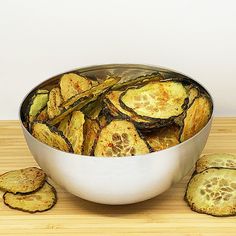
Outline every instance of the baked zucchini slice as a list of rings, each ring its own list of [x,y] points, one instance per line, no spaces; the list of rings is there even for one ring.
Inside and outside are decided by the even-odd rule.
[[[20,169],[7,172],[1,175],[0,176],[0,189],[9,192],[16,194],[17,193],[27,193],[32,192],[40,188],[44,183],[46,179],[46,174],[40,169],[36,167],[30,167],[28,168]]]
[[[87,118],[85,121],[84,126],[84,137],[83,148],[83,152],[82,150],[83,155],[92,156],[94,151],[95,146],[97,142],[98,136],[100,131],[100,127],[98,121]]]
[[[63,75],[60,80],[60,84],[61,92],[62,96],[65,101],[72,97],[73,96],[80,93],[90,89],[92,86],[92,84],[90,80],[80,75],[73,73],[69,73]]]
[[[121,94],[120,98],[120,102],[123,107],[128,110],[132,112],[145,119],[156,120],[168,120],[178,116],[182,114],[186,108],[186,105],[188,101],[188,96],[187,91],[183,85],[179,82],[167,81],[153,81],[135,88],[130,88]]]
[[[86,106],[81,109],[84,114],[91,119],[97,119],[102,110],[104,106],[103,99],[104,101],[104,96],[102,95],[100,95],[95,101],[90,103]]]
[[[144,83],[150,81],[160,81],[164,79],[159,72],[156,72],[149,75],[146,75],[140,76],[136,78],[132,79],[129,80],[124,82],[118,83],[117,84],[113,86],[113,90],[123,90],[127,88],[132,86],[136,86]]]
[[[19,193],[18,194],[14,194],[7,192],[3,195],[3,199],[5,204],[11,208],[31,213],[40,212],[46,211],[50,209],[55,205],[57,201],[57,197],[55,188],[51,185],[49,183],[45,182],[42,188],[35,192],[27,194],[23,194]]]
[[[204,171],[193,176],[188,184],[185,196],[185,198],[189,205],[192,210],[201,213],[203,213],[215,216],[229,216],[236,215],[236,170],[231,169],[217,168],[211,168]]]
[[[45,107],[40,111],[39,112],[36,116],[35,120],[40,121],[45,121],[49,119],[49,117],[47,111],[47,106]]]
[[[190,138],[200,131],[207,123],[211,116],[212,110],[212,105],[208,98],[205,96],[201,96],[196,98],[192,104],[188,109],[185,115],[185,117],[183,121],[183,126],[181,131],[180,140],[182,142]]]
[[[55,127],[42,122],[37,121],[32,123],[32,135],[37,139],[43,143],[60,150],[68,152],[73,152],[73,150],[71,144],[68,139],[64,136],[62,132],[60,131]]]
[[[84,138],[83,137],[83,128],[85,121],[84,114],[80,111],[74,111],[71,116],[66,117],[60,124],[58,128],[58,130],[62,131],[64,135],[70,142],[73,148],[75,154],[80,154],[82,153],[82,147]]]
[[[159,151],[176,145],[179,144],[179,127],[175,125],[173,125],[171,126],[165,127],[157,129],[152,132],[143,134],[146,140],[153,149],[155,151]]]
[[[90,90],[86,91],[74,96],[65,102],[63,104],[60,108],[60,112],[59,115],[48,121],[49,124],[54,125],[58,123],[63,120],[66,116],[73,112],[73,111],[82,109],[85,106],[89,103],[95,101],[99,95],[100,95],[106,91],[111,87],[117,82],[117,80],[113,78],[111,78],[98,85],[91,88]]]
[[[60,106],[63,102],[63,97],[62,99],[60,88],[52,88],[49,94],[49,99],[47,103],[47,112],[50,119],[51,119],[60,114]]]
[[[200,93],[198,88],[192,85],[188,86],[186,86],[188,93],[189,102],[188,103],[188,107],[190,107],[195,99],[196,98],[198,97]]]
[[[110,114],[115,117],[120,117],[129,120],[135,124],[135,126],[141,129],[145,129],[158,127],[159,125],[157,122],[145,119],[136,115],[136,114],[129,111],[123,108],[120,104],[120,95],[124,92],[122,91],[114,91],[114,90],[107,93],[107,95],[105,97],[105,102],[107,107]]]
[[[149,153],[150,151],[150,146],[143,140],[138,132],[135,127],[134,124],[126,120],[113,120],[106,126],[101,130],[95,149],[94,154],[95,156],[116,157],[131,156]]]
[[[35,94],[31,99],[29,103],[28,112],[28,121],[31,122],[35,119],[36,115],[45,107],[48,101],[49,97],[49,91],[47,90],[37,90]]]
[[[202,156],[197,162],[196,165],[196,172],[199,173],[209,168],[215,167],[228,168],[236,169],[236,155],[229,154],[225,153],[216,153],[212,154]]]

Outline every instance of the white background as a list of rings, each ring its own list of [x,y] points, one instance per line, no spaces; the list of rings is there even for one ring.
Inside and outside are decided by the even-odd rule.
[[[78,67],[94,64],[111,63],[144,63],[165,66],[182,72],[198,80],[209,89],[215,99],[216,115],[227,116],[236,116],[236,6],[235,1],[212,1],[202,0],[192,1],[188,0],[184,1],[118,0],[101,0],[97,1],[85,0],[81,1],[65,0],[0,0],[0,119],[18,119],[18,106],[24,95],[33,87],[50,76]]]

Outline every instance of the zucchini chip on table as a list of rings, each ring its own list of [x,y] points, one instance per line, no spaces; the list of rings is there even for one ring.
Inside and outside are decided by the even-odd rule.
[[[90,89],[92,86],[92,85],[91,81],[84,77],[76,74],[74,73],[69,73],[63,75],[60,80],[60,84],[61,92],[62,96],[65,101],[72,97],[73,96],[80,93]]]
[[[54,127],[42,122],[37,122],[37,121],[32,123],[32,134],[35,138],[44,143],[50,146],[63,151],[69,152],[73,152],[73,150],[71,144],[61,131],[57,130],[56,127]]]
[[[45,182],[45,184],[37,191],[29,194],[25,194],[17,193],[19,194],[14,194],[7,192],[3,195],[4,203],[11,208],[16,209],[27,212],[33,213],[46,211],[50,209],[56,204],[57,200],[56,192],[53,186],[52,187],[49,183]]]
[[[100,129],[100,128],[99,124],[97,120],[93,120],[88,118],[85,120],[84,127],[84,134],[83,151],[82,150],[83,155],[93,156],[94,148],[96,144],[98,137]]]
[[[149,133],[144,134],[144,136],[146,140],[153,149],[155,151],[157,151],[169,148],[170,147],[179,144],[179,127],[174,125],[166,127],[164,127]]]
[[[60,108],[61,103],[62,105],[63,99],[61,95],[61,92],[59,88],[54,88],[50,91],[49,96],[49,101],[47,103],[47,112],[50,119],[51,119],[60,114],[61,113]]]
[[[62,121],[61,122],[58,128],[58,130],[62,131],[64,135],[70,142],[73,148],[75,154],[80,154],[82,153],[82,147],[84,138],[83,137],[83,126],[85,122],[84,114],[80,111],[74,111],[71,116],[67,117]]]
[[[172,81],[153,81],[136,88],[129,88],[121,95],[120,100],[121,104],[127,109],[141,117],[145,119],[156,120],[168,120],[172,118],[176,117],[182,114],[186,108],[186,105],[188,101],[188,96],[187,91],[181,83]]]
[[[28,118],[29,122],[32,122],[40,111],[45,107],[48,101],[49,97],[49,91],[47,90],[37,90],[35,94],[31,99],[30,104],[29,102],[28,114]]]
[[[197,162],[196,165],[196,172],[200,173],[201,172],[209,168],[216,167],[235,169],[236,169],[236,155],[229,154],[225,153],[214,153],[216,154],[211,154],[202,156]]]
[[[46,179],[46,175],[42,170],[35,167],[28,167],[30,168],[21,169],[7,172],[1,175],[0,176],[0,189],[13,193],[27,193],[32,192],[40,188],[44,183]]]
[[[185,115],[185,117],[183,121],[183,125],[180,137],[180,141],[182,142],[192,137],[193,136],[203,128],[207,123],[211,116],[212,108],[212,106],[209,100],[206,96],[199,96],[201,97],[197,97],[187,111]]]
[[[131,156],[149,153],[150,149],[149,145],[141,138],[133,123],[125,120],[113,120],[106,126],[102,129],[97,142],[94,153],[95,156],[120,157],[125,156]]]
[[[215,216],[229,216],[236,215],[236,170],[231,169],[217,168],[211,168],[204,171],[193,176],[189,183],[186,191],[185,198],[189,205],[192,210],[201,213],[203,213]]]

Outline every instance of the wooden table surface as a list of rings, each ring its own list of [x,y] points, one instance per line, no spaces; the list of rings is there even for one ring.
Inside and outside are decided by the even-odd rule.
[[[236,236],[236,217],[219,218],[196,213],[191,211],[183,200],[184,191],[189,178],[189,174],[179,183],[175,185],[168,191],[150,200],[136,204],[121,206],[110,206],[97,204],[86,201],[72,195],[55,185],[58,193],[58,201],[55,207],[47,212],[32,214],[22,212],[10,209],[4,204],[0,195],[0,235],[86,235],[100,235],[104,236],[127,235],[172,235],[205,236],[209,235],[220,236],[224,235],[231,236]],[[10,170],[37,165],[34,160],[28,149],[21,130],[18,121],[0,121],[0,174]],[[209,139],[203,153],[222,152],[236,153],[236,118],[215,118]]]

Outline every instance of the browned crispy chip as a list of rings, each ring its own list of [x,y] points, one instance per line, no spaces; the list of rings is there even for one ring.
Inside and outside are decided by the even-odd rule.
[[[5,173],[0,176],[0,188],[6,191],[13,193],[27,193],[32,192],[38,189],[44,184],[46,177],[46,175],[42,170],[35,167],[30,167],[28,168],[11,171]]]
[[[31,213],[40,212],[46,211],[50,209],[56,204],[57,200],[56,191],[54,187],[49,184],[49,183],[45,182],[45,183],[38,191],[31,193],[27,194],[23,194],[19,193],[15,194],[7,192],[3,195],[4,203],[11,208]]]

